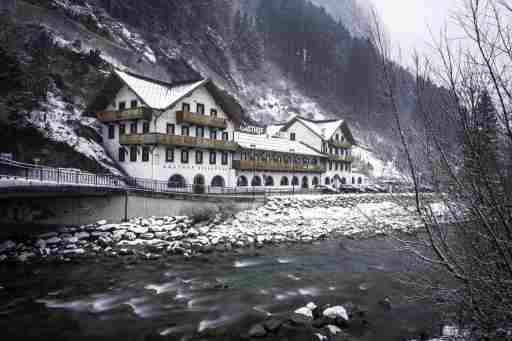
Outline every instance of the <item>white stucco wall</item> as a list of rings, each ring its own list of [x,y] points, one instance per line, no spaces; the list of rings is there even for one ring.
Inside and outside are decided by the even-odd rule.
[[[318,151],[321,151],[323,141],[321,137],[316,134],[299,121],[295,121],[286,131],[288,138],[290,133],[295,133],[297,142],[298,140],[312,147]]]
[[[258,175],[262,181],[263,186],[255,187],[260,189],[267,188],[292,188],[292,179],[295,175],[299,180],[299,185],[294,188],[301,187],[303,177],[307,177],[308,179],[309,188],[312,188],[313,178],[316,177],[319,182],[317,183],[322,184],[323,174],[319,173],[289,172],[275,172],[255,171],[257,172],[249,171],[237,171],[235,175],[236,177],[234,182],[236,186],[237,181],[239,176],[245,176],[248,182],[248,188],[251,188],[252,178]],[[264,186],[264,179],[269,176],[273,178],[274,186]],[[288,177],[289,186],[282,186],[280,185],[282,177]]]

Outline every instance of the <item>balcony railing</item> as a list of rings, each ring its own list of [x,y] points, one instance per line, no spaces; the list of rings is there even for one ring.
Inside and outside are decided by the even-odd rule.
[[[151,120],[152,116],[152,109],[145,107],[141,107],[137,108],[134,108],[122,110],[114,111],[109,111],[97,112],[97,119],[104,123],[114,122],[126,120],[134,120],[138,119]]]
[[[178,124],[186,123],[195,125],[206,126],[215,128],[226,129],[227,127],[227,123],[225,119],[212,116],[210,116],[194,113],[182,111],[176,111],[176,119]]]
[[[233,168],[237,170],[253,171],[268,171],[291,172],[299,172],[318,173],[322,173],[326,171],[325,167],[318,165],[310,165],[300,164],[284,163],[272,161],[262,161],[240,160],[233,160]]]
[[[213,149],[219,150],[234,151],[238,149],[238,146],[235,142],[222,140],[217,140],[177,135],[172,135],[156,133],[150,133],[146,134],[133,134],[120,136],[120,145],[158,145],[179,146],[196,148]]]
[[[343,156],[329,155],[329,160],[334,161],[340,161],[342,162],[349,163],[353,162],[353,157],[351,156]]]
[[[339,148],[343,148],[348,149],[352,147],[352,144],[346,141],[332,140],[330,140],[330,144],[334,146],[335,147]]]

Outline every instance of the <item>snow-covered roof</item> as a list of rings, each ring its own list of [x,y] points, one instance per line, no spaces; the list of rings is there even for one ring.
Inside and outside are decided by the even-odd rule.
[[[344,120],[322,121],[314,121],[308,120],[298,117],[297,116],[297,120],[298,120],[318,135],[325,139],[330,139],[334,134],[337,129],[343,124]]]
[[[322,157],[324,155],[302,143],[297,141],[292,141],[286,138],[270,137],[266,135],[258,135],[239,132],[235,132],[235,141],[243,148],[252,150],[255,145],[254,149],[259,150],[287,153],[301,154],[304,155]]]
[[[209,80],[205,79],[195,82],[173,86],[157,82],[153,82],[147,79],[137,77],[119,70],[114,71],[123,81],[145,104],[154,109],[161,110],[165,110],[191,92],[208,82]]]
[[[284,124],[281,124],[277,125],[270,125],[266,127],[266,134],[270,136],[274,136],[280,132],[281,130],[285,125]]]

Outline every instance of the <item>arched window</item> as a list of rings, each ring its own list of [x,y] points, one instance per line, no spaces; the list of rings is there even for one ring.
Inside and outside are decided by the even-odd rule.
[[[292,186],[297,186],[299,185],[299,181],[298,177],[294,176],[292,179]]]
[[[362,179],[363,178],[359,177],[357,182],[359,183],[357,184],[362,184]]]
[[[274,181],[272,176],[267,176],[265,179],[265,186],[269,186],[270,187],[274,186]]]
[[[325,179],[325,185],[330,185],[330,180],[327,176]]]
[[[341,182],[344,186],[346,183],[347,182],[345,177],[344,176],[341,180]]]
[[[335,175],[333,179],[333,183],[337,186],[341,183],[341,177],[340,179],[339,175]]]
[[[186,183],[185,178],[182,176],[178,174],[175,174],[169,179],[168,184],[168,188],[181,188],[185,187]]]
[[[221,176],[216,176],[212,179],[211,186],[214,187],[225,187],[225,182],[223,177]]]
[[[237,180],[237,186],[240,187],[247,187],[248,185],[248,181],[246,177],[242,175],[243,176],[240,176]]]
[[[194,177],[194,185],[193,187],[194,193],[198,194],[206,192],[205,191],[205,179],[203,175],[199,174]]]
[[[302,188],[309,188],[309,181],[307,177],[308,176],[304,176],[302,179]]]
[[[315,176],[314,178],[313,176],[312,185],[315,186],[319,185],[319,181],[318,177]]]
[[[355,184],[355,179],[356,178],[352,177],[352,184]]]
[[[288,177],[284,176],[281,178],[280,185],[283,186],[288,186],[289,184],[289,182]]]
[[[251,182],[251,186],[256,187],[262,186],[262,181],[260,177],[258,176],[254,176]]]

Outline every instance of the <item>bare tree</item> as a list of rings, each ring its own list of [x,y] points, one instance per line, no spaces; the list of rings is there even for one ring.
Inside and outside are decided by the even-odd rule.
[[[436,281],[425,279],[424,286],[445,293],[449,303],[458,305],[461,316],[481,333],[489,334],[508,324],[512,317],[512,188],[511,184],[512,126],[512,4],[507,0],[466,0],[454,19],[463,33],[463,37],[452,41],[446,32],[436,44],[437,60],[415,56],[415,89],[417,112],[424,125],[421,139],[422,153],[414,158],[407,134],[411,133],[404,127],[395,89],[402,86],[391,62],[390,47],[378,18],[374,14],[373,41],[381,55],[380,66],[385,88],[415,190],[417,214],[423,219],[425,233],[413,242],[406,242],[406,247],[421,259],[428,262],[436,272],[444,274],[450,286],[441,286]],[[425,173],[437,192],[437,199],[442,205],[432,206],[425,201],[419,189],[425,177],[420,178],[419,173]],[[442,209],[443,215],[439,215],[435,208]]]

